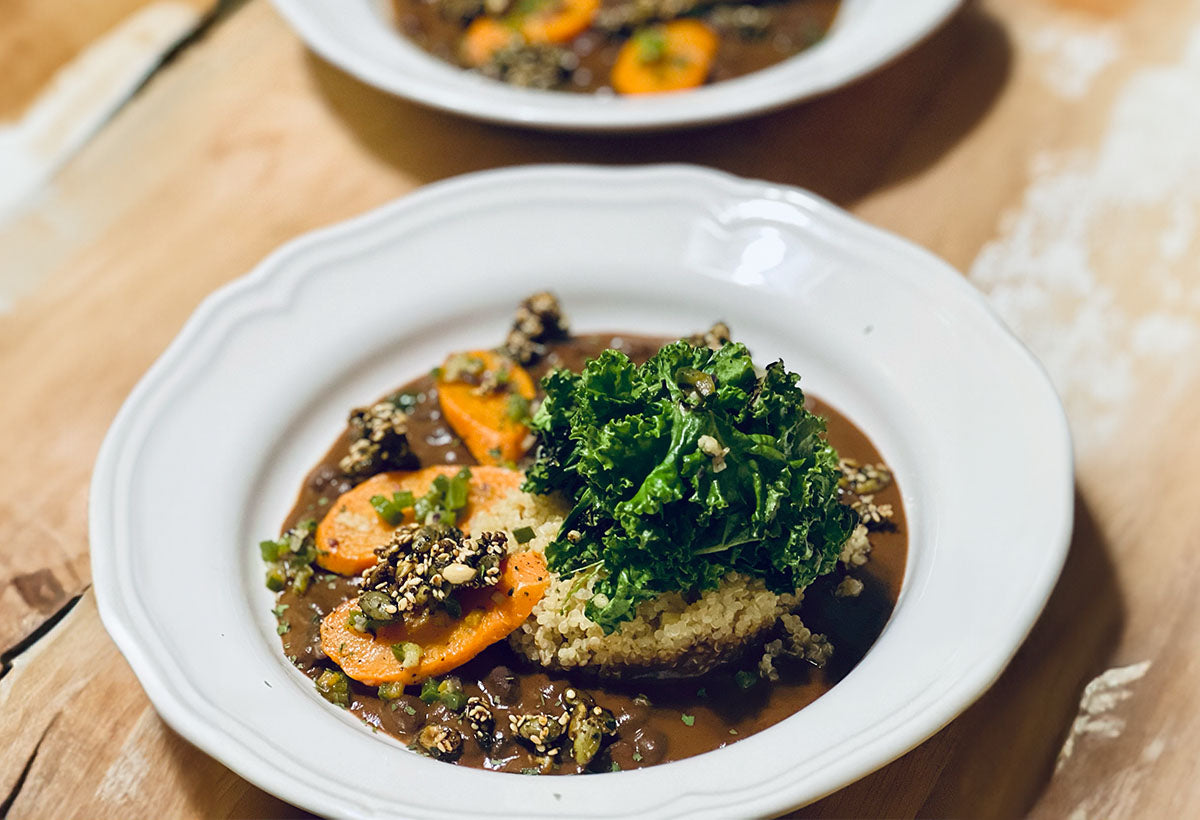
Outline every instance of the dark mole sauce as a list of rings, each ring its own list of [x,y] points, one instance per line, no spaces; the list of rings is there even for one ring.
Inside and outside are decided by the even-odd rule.
[[[805,50],[819,42],[833,25],[841,0],[775,0],[758,4],[772,14],[771,22],[764,33],[742,34],[717,25],[719,44],[708,79],[710,83],[738,77],[770,66]],[[393,22],[403,34],[427,52],[450,63],[466,67],[459,57],[460,44],[466,25],[462,21],[445,18],[434,1],[426,0],[393,0]],[[619,50],[629,35],[610,35],[595,29],[589,29],[564,46],[578,56],[579,68],[559,91],[589,92],[609,88],[609,77]],[[732,2],[710,4],[736,7],[742,3]],[[613,5],[616,0],[602,0],[602,7]]]
[[[871,561],[850,573],[865,585],[858,597],[836,597],[834,591],[847,572],[841,567],[808,587],[800,613],[806,627],[828,636],[835,653],[823,669],[800,662],[777,661],[782,680],[740,688],[733,677],[738,666],[722,668],[698,678],[668,681],[641,680],[616,684],[542,671],[515,654],[503,640],[455,671],[468,696],[482,694],[493,704],[499,740],[488,755],[468,736],[459,764],[502,771],[534,773],[536,765],[531,754],[509,737],[507,715],[556,710],[562,691],[571,686],[587,692],[618,717],[619,738],[591,764],[589,771],[638,768],[711,751],[784,720],[828,691],[862,659],[886,624],[899,593],[906,563],[906,522],[896,482],[875,495],[875,503],[893,505],[895,529],[871,532]],[[320,649],[318,623],[327,612],[357,592],[357,579],[318,572],[306,594],[281,593],[284,653],[313,679],[331,664]],[[409,687],[405,696],[389,703],[378,698],[375,689],[352,682],[350,710],[370,725],[410,745],[425,722],[444,722],[456,728],[459,720],[440,704],[428,706],[415,696],[420,687]],[[475,463],[441,418],[431,377],[425,375],[396,391],[425,397],[409,410],[409,443],[422,464]],[[667,339],[607,334],[576,336],[553,345],[551,356],[530,371],[538,378],[555,365],[578,370],[586,360],[608,347],[619,347],[639,363],[651,357]],[[336,497],[351,486],[336,468],[350,441],[345,433],[306,478],[298,500],[282,529],[308,517],[319,520]],[[810,397],[810,408],[827,419],[829,440],[842,456],[864,463],[881,463],[880,455],[864,434],[831,407]],[[546,773],[571,774],[581,770],[570,757]]]

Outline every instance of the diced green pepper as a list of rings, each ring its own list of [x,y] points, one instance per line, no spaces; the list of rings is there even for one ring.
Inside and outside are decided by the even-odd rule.
[[[339,670],[326,669],[322,672],[315,681],[316,689],[324,698],[332,703],[345,707],[349,706],[349,694],[350,690],[348,677]]]
[[[424,681],[419,697],[425,704],[431,704],[439,700],[440,696],[438,686],[436,679],[431,678]]]
[[[420,662],[422,655],[422,648],[418,644],[411,642],[402,642],[404,643],[393,644],[391,648],[394,655],[403,668],[410,668],[415,666]]]
[[[386,701],[394,701],[404,694],[404,684],[397,682],[387,682],[379,686],[378,690],[378,694],[380,698]]]
[[[273,591],[278,592],[283,590],[287,583],[287,575],[285,570],[280,564],[271,564],[266,571],[265,581],[267,588]]]

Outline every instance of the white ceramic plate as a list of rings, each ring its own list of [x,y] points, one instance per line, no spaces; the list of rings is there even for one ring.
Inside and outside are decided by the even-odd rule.
[[[963,0],[845,0],[832,30],[819,45],[765,70],[684,93],[641,98],[613,97],[519,89],[463,70],[431,56],[399,34],[388,20],[383,0],[273,0],[278,10],[315,52],[356,77],[383,90],[437,108],[492,121],[547,129],[610,131],[662,129],[723,121],[767,111],[839,88],[881,66],[907,50],[943,22]]]
[[[822,796],[893,759],[935,732],[980,695],[1006,665],[1044,604],[1064,560],[1072,519],[1072,458],[1065,416],[1044,372],[971,287],[942,261],[801,191],[683,166],[610,169],[549,166],[490,172],[439,183],[359,218],[300,238],[207,300],[128,398],[103,445],[93,477],[90,526],[95,586],[103,620],[163,718],[185,737],[248,779],[292,803],[333,816],[712,817],[771,814]],[[413,754],[323,700],[281,654],[255,543],[276,532],[307,470],[342,428],[347,410],[425,372],[449,350],[489,345],[502,335],[517,299],[549,285],[559,293],[576,329],[682,334],[724,317],[762,362],[780,356],[804,377],[804,387],[842,409],[870,435],[897,474],[910,524],[910,557],[904,587],[891,621],[867,657],[827,695],[778,725],[713,753],[638,771],[575,777],[526,777],[445,765]]]

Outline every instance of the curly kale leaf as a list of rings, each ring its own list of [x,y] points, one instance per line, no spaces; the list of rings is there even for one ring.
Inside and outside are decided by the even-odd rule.
[[[824,421],[805,409],[798,376],[776,361],[759,376],[744,345],[727,344],[716,351],[680,342],[667,345],[641,367],[620,352],[610,349],[588,363],[581,374],[555,370],[543,382],[546,397],[531,423],[539,438],[538,459],[527,475],[525,490],[538,493],[562,492],[574,505],[556,540],[546,548],[551,569],[565,574],[599,562],[604,567],[586,614],[609,632],[633,616],[638,603],[668,590],[692,593],[714,587],[729,570],[761,578],[775,592],[792,592],[832,569],[853,525],[853,513],[838,501],[837,453],[823,440]]]

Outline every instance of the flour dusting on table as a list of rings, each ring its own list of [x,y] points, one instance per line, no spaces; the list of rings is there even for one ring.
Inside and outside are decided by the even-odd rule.
[[[1118,95],[1098,151],[1040,155],[1029,170],[1031,181],[1020,207],[1003,218],[1000,235],[984,247],[970,271],[970,278],[987,293],[1008,323],[1044,362],[1065,402],[1081,454],[1105,444],[1121,426],[1138,391],[1152,388],[1167,402],[1197,373],[1200,349],[1200,290],[1195,287],[1200,268],[1196,235],[1200,182],[1200,27],[1195,28],[1178,63],[1148,68],[1133,74]]]

